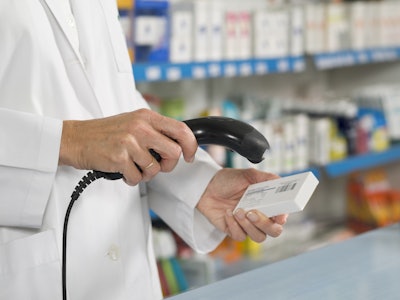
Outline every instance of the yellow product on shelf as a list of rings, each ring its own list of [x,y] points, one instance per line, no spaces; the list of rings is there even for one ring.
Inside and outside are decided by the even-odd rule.
[[[336,161],[345,159],[347,156],[347,144],[346,140],[343,136],[339,131],[338,127],[337,122],[332,119],[330,119],[330,160],[332,161]]]
[[[261,244],[254,241],[249,237],[246,237],[245,244],[245,251],[246,255],[252,259],[257,259],[261,257],[262,253],[262,246]]]
[[[381,127],[377,129],[372,133],[371,142],[373,151],[383,151],[387,150],[390,146],[390,142],[388,134],[386,127]]]
[[[125,10],[129,10],[133,8],[134,0],[117,0],[117,4],[119,9]]]

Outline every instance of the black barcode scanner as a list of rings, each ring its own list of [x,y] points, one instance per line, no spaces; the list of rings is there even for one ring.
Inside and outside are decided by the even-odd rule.
[[[260,132],[250,125],[244,122],[230,118],[222,117],[203,117],[184,121],[193,132],[199,145],[219,145],[236,152],[246,158],[252,163],[260,163],[264,158],[270,147],[268,141]],[[98,171],[90,171],[79,182],[71,196],[71,200],[67,209],[64,221],[62,253],[62,279],[63,299],[67,300],[66,285],[66,266],[67,232],[69,216],[73,205],[83,191],[89,184],[97,179],[102,178],[110,180],[115,180],[123,178],[122,173],[113,173]],[[157,161],[161,162],[161,156],[151,149],[150,152]]]
[[[264,159],[264,155],[268,152],[270,147],[267,140],[257,129],[246,123],[232,118],[211,116],[212,117],[203,117],[184,121],[192,131],[199,145],[219,145],[236,152],[246,158],[252,163],[259,163]],[[94,171],[97,176],[111,180],[121,179],[123,175],[119,173],[113,173]],[[161,156],[156,152],[150,149],[150,152],[157,161],[161,162]]]

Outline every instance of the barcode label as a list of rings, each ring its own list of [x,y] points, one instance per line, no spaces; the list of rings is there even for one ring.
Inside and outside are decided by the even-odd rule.
[[[278,187],[275,192],[275,193],[279,193],[293,190],[297,184],[297,182],[293,182],[295,183],[292,183]]]

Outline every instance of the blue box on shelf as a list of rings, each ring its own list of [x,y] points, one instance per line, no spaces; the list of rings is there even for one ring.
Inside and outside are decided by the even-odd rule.
[[[167,62],[169,58],[169,42],[170,38],[169,25],[170,20],[169,15],[169,0],[135,0],[134,17],[134,42],[135,62]]]

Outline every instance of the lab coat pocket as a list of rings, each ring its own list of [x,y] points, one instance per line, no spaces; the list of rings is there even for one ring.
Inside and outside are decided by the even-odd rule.
[[[61,266],[54,233],[51,229],[25,238],[18,239],[0,246],[0,300],[7,300],[11,299],[16,300],[34,299],[47,300],[62,299],[61,286]]]
[[[107,24],[108,31],[109,35],[109,39],[113,50],[114,58],[118,71],[124,73],[132,73],[132,68],[127,48],[126,38],[123,32],[122,27],[118,19],[118,10],[116,5],[116,1],[104,0],[99,0],[104,13]]]

